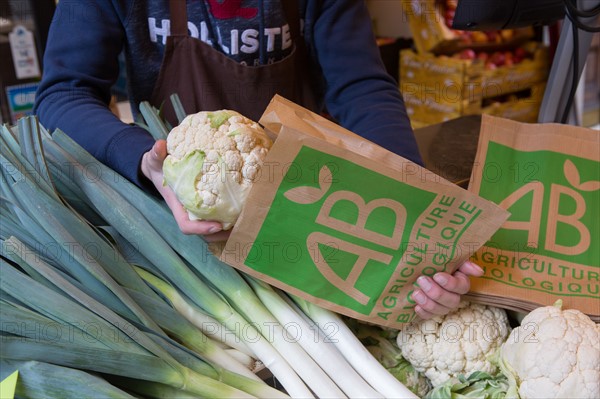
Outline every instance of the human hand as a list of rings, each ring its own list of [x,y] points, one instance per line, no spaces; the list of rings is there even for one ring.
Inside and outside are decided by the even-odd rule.
[[[470,283],[469,276],[482,276],[484,272],[479,266],[467,260],[453,275],[443,272],[436,273],[433,277],[422,276],[417,279],[418,288],[412,293],[412,299],[416,302],[415,311],[418,316],[423,319],[429,319],[437,315],[444,315],[456,309],[458,306],[462,295],[466,294],[470,288]]]
[[[202,235],[206,241],[210,242],[226,240],[230,233],[229,231],[223,231],[221,223],[209,221],[190,220],[187,212],[176,196],[171,188],[163,185],[163,163],[167,155],[166,140],[158,140],[151,149],[143,155],[141,165],[141,171],[153,184],[164,199],[166,203],[171,210],[180,229],[185,234],[193,234]]]

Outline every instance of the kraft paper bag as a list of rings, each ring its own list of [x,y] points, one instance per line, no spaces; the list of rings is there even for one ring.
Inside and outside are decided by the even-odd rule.
[[[281,97],[275,97],[259,121],[276,139],[255,181],[246,204],[221,255],[223,261],[248,274],[286,291],[341,314],[381,325],[398,328],[415,318],[414,303],[410,297],[417,277],[443,271],[452,272],[490,238],[508,216],[507,212],[496,205],[452,184],[411,162],[392,153]]]
[[[600,300],[599,287],[600,263],[600,132],[585,128],[556,124],[526,124],[484,115],[476,158],[469,188],[473,193],[496,203],[511,212],[511,216],[483,247],[471,259],[485,269],[485,277],[473,281],[472,292],[474,300],[528,312],[538,306],[552,305],[556,300],[562,300],[564,308],[576,308],[589,315],[596,321],[600,321]]]

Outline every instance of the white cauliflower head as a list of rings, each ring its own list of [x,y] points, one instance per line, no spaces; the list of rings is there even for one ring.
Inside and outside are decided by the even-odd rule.
[[[163,165],[164,184],[170,186],[188,212],[190,219],[212,220],[221,222],[224,229],[229,229],[236,221],[241,211],[253,182],[257,178],[260,166],[273,143],[259,124],[234,111],[228,110],[221,110],[212,112],[205,111],[189,115],[167,135],[167,149],[168,155]]]
[[[560,310],[560,301],[554,306],[548,306],[535,309],[523,319],[520,327],[514,329],[500,350],[500,363],[503,372],[513,378],[513,387],[522,399],[539,398],[600,398],[600,327],[582,312],[572,309]]]
[[[416,370],[425,374],[435,388],[448,380],[461,374],[467,375],[475,371],[483,371],[492,374],[498,369],[489,359],[505,340],[509,333],[510,327],[506,312],[502,309],[462,301],[457,310],[444,316],[437,316],[429,320],[417,321],[408,324],[398,333],[397,342],[403,355],[413,366]]]

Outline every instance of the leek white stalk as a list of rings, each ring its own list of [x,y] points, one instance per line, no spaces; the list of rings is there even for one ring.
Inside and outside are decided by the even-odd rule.
[[[223,348],[224,351],[231,357],[236,360],[247,368],[253,371],[256,367],[256,361],[250,356],[236,349],[230,348]]]
[[[330,325],[336,325],[337,329],[334,336],[331,340],[356,371],[375,389],[386,398],[392,399],[420,399],[416,395],[400,382],[390,373],[373,357],[350,329],[346,325],[340,317],[334,313],[313,304],[298,297],[293,297],[296,302],[303,311],[319,326]]]
[[[283,326],[290,328],[290,334],[323,369],[344,392],[348,397],[357,398],[382,398],[382,396],[369,385],[364,380],[350,365],[333,344],[325,340],[321,341],[317,330],[315,332],[315,326],[311,326],[289,305],[280,296],[272,287],[251,277],[246,278],[258,296]]]

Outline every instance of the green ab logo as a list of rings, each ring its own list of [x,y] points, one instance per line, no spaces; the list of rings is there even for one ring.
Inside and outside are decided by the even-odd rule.
[[[400,247],[407,213],[403,204],[388,198],[379,198],[367,202],[358,194],[352,191],[340,190],[329,193],[332,183],[332,173],[326,165],[319,170],[319,187],[303,186],[293,188],[283,194],[287,199],[298,204],[313,204],[325,198],[316,219],[316,223],[363,240],[396,250]],[[308,248],[318,248],[319,244],[331,246],[339,250],[357,255],[358,257],[349,274],[345,279],[341,277],[329,266],[326,257],[321,256],[315,251],[308,251],[315,265],[323,276],[331,283],[361,304],[366,305],[370,298],[355,287],[358,280],[370,259],[387,265],[391,263],[393,256],[385,253],[379,252],[322,232],[314,231],[308,235],[306,244]],[[378,208],[387,208],[395,213],[395,223],[391,237],[366,228],[367,220],[370,214]],[[357,217],[355,223],[350,223],[332,216],[332,211],[335,205],[342,202],[353,204]]]
[[[547,209],[546,232],[543,243],[543,249],[565,255],[578,255],[584,253],[591,247],[591,235],[589,227],[581,220],[587,212],[587,204],[581,192],[592,192],[600,189],[600,181],[593,181],[581,182],[579,171],[572,161],[566,160],[563,166],[563,173],[570,186],[565,186],[553,183],[551,184]],[[519,188],[503,200],[499,205],[507,210],[528,194],[532,192],[531,213],[528,220],[510,220],[504,223],[503,229],[527,231],[529,245],[539,248],[544,207],[545,188],[543,182],[537,181],[532,181]],[[564,245],[559,243],[560,232],[558,228],[560,224],[569,225],[579,233],[579,240],[573,245]],[[568,199],[575,203],[575,210],[570,213],[561,213],[561,202]]]

